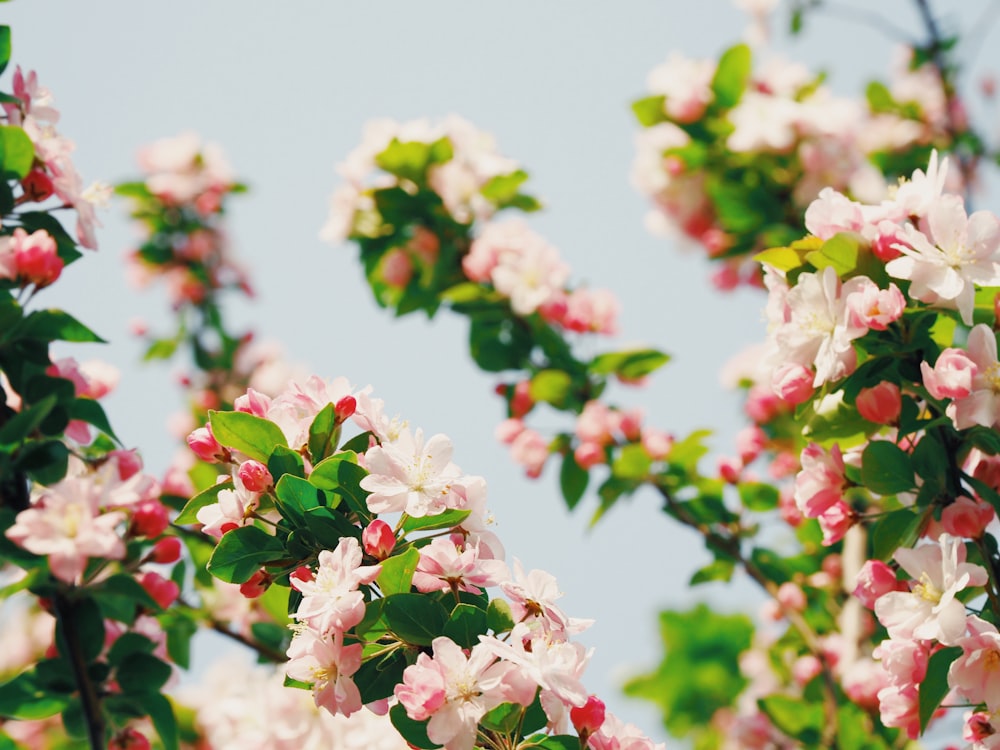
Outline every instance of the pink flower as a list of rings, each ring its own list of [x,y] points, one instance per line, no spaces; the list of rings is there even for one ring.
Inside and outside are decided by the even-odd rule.
[[[802,452],[800,459],[802,468],[796,477],[794,497],[797,505],[807,518],[815,518],[842,499],[847,482],[844,472],[844,462],[838,445],[834,444],[828,454],[821,446],[811,442]]]
[[[514,621],[519,623],[531,619],[538,619],[543,623],[546,630],[561,632],[579,632],[590,625],[590,621],[567,617],[555,602],[564,595],[559,589],[555,577],[546,571],[535,569],[525,573],[520,560],[514,560],[512,577],[508,580],[500,583],[500,588],[509,600]]]
[[[869,609],[873,609],[878,598],[891,591],[901,591],[905,589],[905,584],[897,579],[894,571],[885,563],[879,560],[867,560],[856,576],[856,584],[853,595],[861,601],[863,605]]]
[[[461,477],[461,472],[451,460],[453,447],[449,438],[441,434],[435,435],[425,442],[420,429],[412,436],[406,429],[395,442],[385,442],[368,450],[365,455],[369,475],[361,481],[361,487],[368,492],[367,506],[374,513],[404,512],[414,517],[437,515],[450,508],[459,507],[461,500],[452,490],[453,483]]]
[[[970,392],[965,396],[955,396],[955,401],[947,407],[947,412],[952,418],[957,429],[965,429],[978,424],[987,427],[993,427],[1000,424],[1000,363],[998,363],[996,338],[990,327],[984,324],[979,324],[970,331],[967,344],[969,358],[974,366],[971,370],[972,378]]]
[[[977,365],[962,349],[948,348],[941,353],[932,369],[926,362],[921,362],[921,369],[924,384],[933,397],[938,399],[953,398],[961,399],[967,397],[971,393],[973,379],[977,372]]]
[[[360,668],[362,660],[362,645],[358,643],[344,646],[342,632],[336,632],[330,636],[323,636],[312,630],[306,629],[297,633],[288,648],[289,660],[285,666],[286,674],[293,679],[311,684],[316,705],[334,714],[349,716],[362,708],[360,692],[351,677]]]
[[[360,622],[365,612],[364,594],[357,590],[359,585],[371,583],[381,571],[381,565],[362,566],[362,550],[357,540],[352,537],[344,537],[334,551],[326,550],[320,552],[318,557],[319,567],[311,581],[295,577],[291,579],[292,587],[304,595],[293,618],[305,622],[323,636],[333,629],[345,631]]]
[[[504,678],[512,668],[510,664],[498,663],[494,655],[481,645],[474,646],[467,656],[459,646],[446,637],[437,637],[432,643],[432,657],[422,652],[416,662],[404,671],[402,684],[395,686],[395,695],[411,719],[418,721],[429,719],[427,733],[432,742],[443,745],[448,750],[471,750],[475,745],[479,721],[485,713],[505,701]]]
[[[365,554],[379,560],[383,560],[390,556],[396,543],[396,538],[389,524],[379,519],[375,519],[365,528],[362,534],[362,542]]]
[[[514,461],[524,466],[527,476],[534,478],[539,477],[550,452],[550,443],[543,436],[533,429],[526,428],[511,443],[511,455]]]
[[[42,288],[56,281],[60,275],[64,265],[58,254],[55,240],[44,230],[38,230],[29,235],[23,228],[16,228],[11,236],[0,238],[0,278],[9,278],[25,285],[33,284],[38,288]]]
[[[811,398],[815,390],[813,385],[814,375],[812,370],[800,364],[794,363],[785,363],[777,368],[773,373],[771,381],[773,392],[789,405],[797,405],[805,402]]]
[[[127,551],[117,528],[127,518],[123,512],[101,512],[101,501],[104,496],[104,489],[90,477],[70,477],[44,491],[34,499],[31,507],[17,514],[14,525],[5,532],[9,539],[34,554],[47,556],[52,575],[67,583],[77,583],[89,558],[123,559]]]
[[[942,510],[941,517],[941,527],[949,534],[959,537],[978,539],[982,537],[986,528],[995,518],[995,511],[991,505],[983,501],[961,496]]]
[[[479,559],[478,546],[468,546],[461,550],[450,538],[439,537],[420,549],[420,557],[413,578],[413,584],[421,593],[442,590],[464,591],[476,594],[481,593],[482,588],[495,585],[508,576],[506,566],[502,561],[490,559]]]
[[[973,704],[985,703],[991,711],[1000,710],[1000,635],[995,626],[975,616],[969,616],[968,621],[968,635],[958,640],[957,645],[963,649],[963,653],[951,664],[948,674],[948,685]]]
[[[895,284],[890,284],[888,289],[882,290],[872,281],[864,277],[856,277],[862,280],[859,288],[855,288],[846,298],[846,305],[849,323],[853,326],[877,330],[886,330],[888,325],[900,318],[906,306],[906,301],[902,293]]]
[[[822,542],[823,546],[829,546],[841,540],[849,529],[857,522],[857,516],[845,502],[839,499],[816,517],[822,531]]]
[[[633,724],[626,724],[608,711],[605,720],[599,731],[591,736],[589,747],[593,750],[664,750],[664,743],[655,743],[647,737]]]
[[[881,623],[886,627],[891,638],[937,640],[946,645],[953,645],[965,634],[966,618],[964,605],[955,595],[966,588],[985,585],[988,578],[986,570],[979,566],[965,562],[965,548],[961,539],[942,533],[937,544],[927,544],[913,549],[901,548],[896,551],[894,558],[915,581],[910,592],[889,592],[880,597],[875,605],[875,613]]]

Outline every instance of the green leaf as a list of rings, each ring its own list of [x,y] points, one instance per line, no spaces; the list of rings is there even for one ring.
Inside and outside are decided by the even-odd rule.
[[[382,561],[382,569],[377,578],[378,584],[384,596],[390,596],[394,594],[409,593],[413,575],[420,559],[419,551],[414,547],[410,547],[405,552],[390,557]]]
[[[132,575],[125,573],[119,573],[111,576],[92,588],[93,595],[105,617],[125,623],[130,624],[136,619],[138,606],[152,612],[161,612],[161,607]]]
[[[459,526],[471,514],[471,510],[459,510],[451,509],[436,515],[418,517],[406,516],[402,526],[404,534],[419,530],[424,531],[453,528]]]
[[[480,724],[489,730],[503,734],[511,734],[516,730],[524,711],[524,707],[515,703],[502,703],[485,714],[480,721]]]
[[[317,413],[312,422],[309,429],[308,449],[314,464],[318,463],[336,450],[336,443],[339,437],[339,432],[337,428],[335,407],[333,403],[329,403]]]
[[[158,693],[146,693],[141,694],[141,701],[152,721],[155,729],[163,745],[164,750],[179,750],[179,739],[177,721],[172,704],[166,697]]]
[[[560,485],[562,493],[568,508],[573,510],[585,493],[589,480],[589,472],[581,467],[576,460],[572,451],[567,451],[563,458],[560,471]]]
[[[636,118],[643,127],[651,127],[668,119],[665,112],[664,106],[666,97],[662,95],[648,97],[634,101],[631,106]]]
[[[292,474],[285,474],[277,483],[275,488],[276,502],[283,517],[296,527],[306,527],[305,512],[322,505],[323,491],[308,481]]]
[[[174,616],[169,623],[163,623],[167,638],[167,652],[171,660],[183,669],[190,669],[190,663],[191,639],[199,628],[188,616]],[[280,587],[271,587],[275,590]]]
[[[931,718],[950,688],[947,677],[950,666],[963,652],[962,648],[958,646],[944,648],[932,654],[928,661],[926,675],[919,686],[919,712],[921,733],[925,730]]]
[[[0,156],[2,156],[3,173],[4,179],[22,179],[29,173],[35,157],[34,148],[31,140],[22,128],[12,125],[8,126],[0,126]],[[0,47],[3,43],[2,33],[0,33]]]
[[[18,464],[35,483],[50,486],[60,481],[65,477],[68,467],[69,449],[61,440],[46,440],[28,443],[18,456]]]
[[[910,547],[916,542],[927,515],[918,513],[909,508],[902,508],[886,515],[875,524],[872,534],[873,542],[873,554],[876,559],[885,561],[889,560],[897,549],[903,547]]]
[[[862,466],[861,470],[862,484],[875,493],[882,495],[890,495],[911,490],[915,487],[915,478],[910,456],[896,445],[887,441],[873,441],[865,449],[862,455]]]
[[[27,408],[15,414],[0,427],[0,445],[16,446],[34,433],[56,405],[58,400],[55,395],[49,395]]]
[[[579,750],[580,744],[580,738],[572,735],[536,735],[531,738],[531,747],[541,750]]]
[[[342,451],[318,464],[309,475],[309,481],[319,488],[335,492],[344,498],[351,510],[366,524],[371,521],[373,515],[367,508],[368,493],[360,487],[360,481],[367,476],[367,471],[356,463],[358,457],[352,452]]]
[[[744,507],[751,511],[764,512],[772,510],[777,507],[779,499],[779,491],[775,486],[763,483],[751,482],[743,482],[738,485],[739,496]]]
[[[529,382],[529,394],[534,401],[549,403],[557,407],[564,405],[572,387],[572,376],[561,370],[548,369],[538,372]]]
[[[650,374],[669,361],[669,355],[654,349],[642,349],[608,353],[596,356],[590,363],[588,369],[595,374],[616,374],[626,380],[635,380]]]
[[[218,494],[223,490],[233,490],[233,483],[231,479],[227,479],[211,486],[197,494],[188,501],[174,522],[178,525],[197,523],[197,513],[203,508],[218,502]]]
[[[864,240],[858,235],[851,233],[838,233],[824,242],[820,249],[805,254],[805,260],[821,271],[827,267],[833,267],[839,277],[843,277],[857,267],[859,247]]]
[[[80,420],[92,425],[110,437],[116,442],[121,444],[114,432],[103,408],[100,403],[93,399],[80,397],[74,400],[69,407],[69,415],[71,419]]]
[[[488,621],[487,612],[480,608],[470,604],[457,604],[452,611],[442,633],[463,648],[471,648],[479,643],[479,636],[488,633]]]
[[[803,265],[803,259],[799,252],[790,247],[775,247],[763,251],[753,256],[753,260],[769,266],[781,272],[788,272]]]
[[[612,463],[612,475],[619,478],[638,480],[644,479],[648,474],[652,465],[652,461],[641,444],[635,443],[624,445]]]
[[[387,654],[375,656],[364,661],[358,671],[353,675],[353,679],[361,694],[362,702],[366,703],[387,698],[393,695],[395,686],[402,683],[402,675],[408,665],[402,649],[396,649]]]
[[[115,672],[115,678],[124,693],[152,691],[159,690],[171,676],[172,672],[171,666],[149,653],[141,651],[136,651],[123,658]]]
[[[758,705],[778,729],[809,747],[819,747],[822,737],[825,717],[822,705],[807,703],[801,699],[778,695],[771,695],[757,701]]]
[[[284,547],[280,540],[253,526],[244,526],[225,533],[219,541],[208,563],[208,571],[221,580],[231,583],[245,583],[265,564],[281,558],[284,553]]]
[[[518,193],[519,188],[528,178],[528,174],[522,170],[517,170],[511,173],[492,177],[480,190],[481,194],[493,203],[499,206],[503,206],[510,202]]]
[[[281,430],[275,423],[248,413],[234,411],[230,412],[209,411],[209,417],[214,437],[221,445],[235,449],[256,460],[266,463],[276,446],[289,447]]]
[[[267,467],[275,483],[286,475],[304,478],[305,474],[302,456],[296,452],[284,446],[278,445],[273,450],[267,462]]]
[[[431,741],[427,736],[427,720],[419,722],[409,718],[403,705],[397,704],[389,710],[391,722],[405,742],[414,747],[424,750],[433,750],[442,746]]]
[[[28,670],[0,686],[0,716],[20,720],[37,720],[47,718],[61,713],[68,705],[68,697],[52,693],[36,683],[34,674]]]
[[[690,587],[703,583],[714,581],[727,581],[731,580],[735,568],[735,564],[732,560],[718,559],[696,571],[692,576],[689,582]]]
[[[440,603],[421,594],[411,593],[400,593],[385,598],[384,615],[390,629],[401,640],[416,646],[430,646],[434,638],[441,636],[444,626],[448,619],[448,613]]]
[[[100,343],[106,343],[103,339],[70,315],[60,310],[50,309],[36,311],[28,315],[24,320],[18,332],[21,338],[35,338],[45,341],[63,341],[79,343],[95,342]]]
[[[148,361],[164,359],[168,359],[174,355],[180,343],[178,339],[157,339],[151,342],[143,356],[143,361]]]
[[[0,27],[0,74],[4,71],[8,65],[10,60],[12,48],[11,41],[11,31],[9,26],[4,25]]]
[[[746,44],[739,44],[727,50],[720,59],[711,86],[717,104],[723,108],[729,109],[735,106],[740,100],[751,73],[752,57],[750,49]]]
[[[491,599],[487,608],[487,623],[489,628],[494,634],[498,634],[510,631],[515,625],[511,609],[508,602],[502,599]]]
[[[417,182],[423,182],[431,159],[431,146],[421,142],[402,142],[394,138],[387,148],[375,157],[375,162],[378,167],[394,175]]]

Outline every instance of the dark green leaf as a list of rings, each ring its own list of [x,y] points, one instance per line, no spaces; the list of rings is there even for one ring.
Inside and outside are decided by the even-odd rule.
[[[145,692],[140,694],[142,703],[153,723],[155,729],[163,745],[164,750],[179,750],[179,741],[177,721],[171,702],[164,696],[158,693]]]
[[[909,508],[902,508],[886,515],[875,524],[872,534],[873,540],[873,554],[876,559],[885,561],[891,558],[895,551],[901,547],[910,547],[915,543],[926,518],[926,514],[918,513]]]
[[[102,406],[95,400],[88,398],[77,398],[69,406],[69,418],[83,421],[94,426],[120,444],[113,430]]]
[[[300,454],[282,445],[277,445],[273,450],[267,462],[267,468],[275,482],[279,481],[283,476],[288,475],[304,478],[305,474],[303,460]]]
[[[25,672],[0,686],[0,716],[21,720],[37,720],[51,717],[63,711],[68,704],[68,697],[52,693],[37,684],[31,671]]]
[[[18,445],[38,428],[57,403],[57,396],[50,395],[15,414],[0,427],[0,445]]]
[[[281,558],[284,553],[284,547],[280,540],[253,526],[244,526],[225,533],[219,541],[208,563],[208,571],[221,580],[232,583],[245,583],[265,564]]]
[[[230,412],[209,411],[212,432],[215,438],[221,445],[235,449],[258,461],[266,463],[276,446],[289,447],[281,430],[275,423],[248,413],[234,411]]]
[[[46,440],[27,444],[18,455],[18,466],[25,471],[32,480],[39,484],[50,486],[60,481],[65,477],[68,467],[69,450],[65,444],[58,440]]]
[[[308,449],[313,463],[317,464],[336,450],[336,443],[339,437],[339,430],[336,420],[335,405],[329,402],[325,407],[318,412],[311,423],[309,431]]]
[[[818,747],[822,738],[825,718],[822,705],[807,703],[801,699],[778,695],[771,695],[757,701],[758,705],[779,730],[809,747]]]
[[[442,605],[422,594],[401,593],[385,598],[384,616],[392,632],[402,640],[410,644],[420,646],[430,646],[434,638],[441,636],[444,626],[448,619],[448,613]]]
[[[589,472],[581,467],[577,462],[572,451],[567,451],[563,458],[560,473],[560,485],[563,496],[569,509],[574,509],[585,493],[589,480]]]
[[[479,643],[479,636],[487,634],[488,628],[487,612],[473,605],[467,604],[458,604],[452,611],[442,633],[463,648],[471,648]]]
[[[115,672],[116,680],[123,691],[127,693],[134,692],[159,690],[171,676],[172,672],[171,666],[149,653],[141,651],[136,651],[123,658]]]
[[[865,449],[862,456],[862,483],[870,490],[881,495],[890,495],[911,490],[915,487],[915,478],[910,456],[896,445],[887,441],[873,441]]]
[[[419,722],[409,718],[405,709],[400,703],[390,708],[390,718],[393,725],[404,740],[412,746],[424,750],[433,750],[442,746],[432,743],[427,736],[427,720]],[[575,750],[579,750],[579,741]]]
[[[50,309],[36,311],[28,315],[24,320],[18,332],[21,338],[35,338],[45,341],[63,341],[81,343],[95,342],[100,343],[106,343],[103,339],[70,315],[60,310]]]
[[[402,683],[402,676],[407,664],[404,652],[400,649],[396,649],[387,654],[376,656],[365,661],[353,676],[355,683],[358,687],[363,702],[366,703],[387,698],[393,695],[395,686]]]
[[[932,654],[928,661],[926,674],[919,687],[919,715],[921,733],[925,730],[931,718],[950,688],[947,677],[950,666],[963,652],[962,647],[955,646],[944,648]]]
[[[11,31],[9,26],[4,25],[0,27],[0,74],[4,71],[8,65],[11,57]]]

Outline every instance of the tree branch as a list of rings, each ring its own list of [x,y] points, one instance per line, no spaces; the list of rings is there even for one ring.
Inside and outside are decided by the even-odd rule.
[[[73,612],[74,604],[62,591],[53,597],[53,609],[63,635],[68,652],[67,656],[78,688],[90,747],[94,750],[105,750],[105,726],[98,693],[87,672],[87,666],[81,646]]]

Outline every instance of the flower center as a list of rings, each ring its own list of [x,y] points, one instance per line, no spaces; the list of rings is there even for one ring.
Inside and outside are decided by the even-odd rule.
[[[944,593],[937,588],[926,572],[922,572],[920,578],[920,582],[913,588],[913,593],[925,600],[938,605]]]

